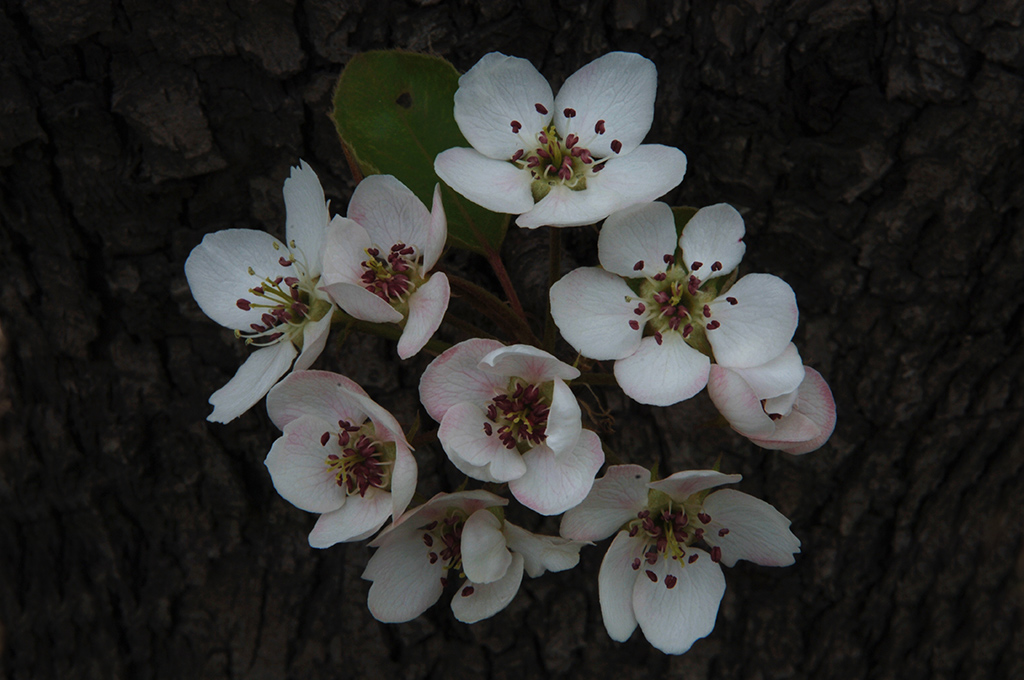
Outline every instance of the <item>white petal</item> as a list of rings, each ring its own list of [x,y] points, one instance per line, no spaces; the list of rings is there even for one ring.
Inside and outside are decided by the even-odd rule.
[[[294,370],[299,371],[309,368],[316,360],[325,348],[330,329],[334,309],[333,304],[331,308],[320,320],[313,322],[307,322],[303,329],[303,347],[299,357],[295,360]]]
[[[262,398],[270,389],[289,369],[297,353],[295,347],[289,342],[279,342],[273,345],[259,349],[251,354],[228,383],[211,395],[209,403],[215,407],[206,420],[213,422],[227,423],[241,415]]]
[[[418,353],[427,343],[440,326],[447,310],[450,298],[450,288],[448,278],[442,273],[436,273],[409,297],[409,315],[403,332],[399,340],[397,350],[400,358],[406,359]]]
[[[576,379],[580,374],[579,370],[559,360],[547,352],[531,346],[519,344],[495,349],[480,360],[479,368],[485,372],[500,376],[519,377],[531,383],[542,383],[558,378],[565,380]]]
[[[646,507],[648,498],[648,484],[652,473],[644,468],[636,465],[619,465],[609,467],[604,477],[595,481],[591,491],[581,503],[563,514],[559,533],[567,538],[584,541],[593,541],[605,539],[620,529]]]
[[[529,172],[505,161],[488,158],[474,149],[453,148],[442,152],[435,158],[434,167],[436,174],[455,191],[477,204],[491,211],[502,213],[519,214],[531,209],[535,205],[531,190],[532,179]]]
[[[515,554],[512,558],[505,575],[497,581],[487,584],[465,583],[453,598],[451,605],[455,618],[464,623],[473,623],[491,617],[504,609],[516,595],[521,584],[523,572],[523,559],[521,555]],[[473,591],[467,591],[471,586]]]
[[[425,272],[431,271],[441,254],[447,239],[447,220],[443,204],[440,184],[436,184],[434,189],[429,227],[426,241],[423,245],[423,268]]]
[[[641,571],[646,572],[636,579],[632,602],[637,620],[646,638],[654,647],[668,654],[681,654],[687,651],[697,639],[704,637],[713,630],[719,606],[725,590],[725,581],[720,566],[714,563],[706,552],[695,548],[688,548],[687,555],[698,555],[696,561],[682,566],[677,560],[662,558],[654,565],[642,565]],[[665,577],[670,575],[678,579],[672,588],[666,587]],[[656,576],[656,583],[646,576],[648,570]]]
[[[730,274],[739,264],[745,252],[746,245],[743,241],[745,230],[744,222],[738,211],[730,205],[722,203],[700,209],[687,223],[679,240],[679,245],[683,252],[684,264],[702,281]]]
[[[364,271],[362,263],[368,259],[367,249],[373,246],[371,239],[365,228],[351,219],[335,216],[331,222],[324,242],[323,273],[320,281],[321,287],[329,286],[338,283],[346,283],[361,287],[361,276]]]
[[[373,581],[368,594],[368,607],[375,619],[387,623],[397,623],[414,619],[437,601],[443,590],[440,580],[443,574],[443,565],[439,559],[433,566],[429,561],[428,550],[415,532],[404,532],[400,534],[390,533],[375,554],[371,557],[362,578]]]
[[[303,416],[314,416],[332,425],[335,432],[340,419],[359,426],[366,420],[369,397],[359,385],[345,376],[325,371],[295,371],[271,390],[267,400],[268,413],[276,426],[281,430],[292,421]]]
[[[776,357],[761,365],[749,368],[732,368],[749,385],[759,399],[770,399],[791,393],[796,391],[804,379],[804,367],[796,346],[790,342],[783,351]]]
[[[492,435],[486,435],[484,424],[492,425],[486,417],[485,411],[475,404],[464,402],[451,407],[442,420],[438,433],[438,437],[448,457],[458,466],[461,461],[477,467],[487,467],[490,478],[482,481],[506,482],[521,476],[526,472],[526,466],[517,450],[509,450],[497,436],[497,427],[492,427]]]
[[[289,246],[293,240],[311,267],[310,276],[320,275],[320,260],[323,249],[325,234],[330,219],[322,186],[316,174],[305,161],[300,161],[300,166],[291,168],[290,177],[285,181],[283,191],[286,210],[286,236]]]
[[[577,400],[568,386],[560,379],[555,379],[553,383],[553,394],[546,427],[544,443],[556,457],[574,448],[577,444],[582,429],[581,410]]]
[[[338,543],[362,540],[380,529],[392,512],[391,494],[378,488],[369,488],[364,496],[351,496],[341,508],[321,515],[308,537],[310,547],[321,549],[330,547]]]
[[[620,359],[634,353],[639,345],[646,319],[633,313],[637,305],[635,294],[620,277],[597,268],[585,267],[572,271],[553,285],[550,290],[551,314],[564,339],[584,356],[599,360]],[[628,323],[637,319],[637,328],[633,330]]]
[[[205,314],[220,325],[237,330],[250,330],[250,323],[259,323],[263,311],[259,309],[242,310],[237,305],[238,300],[243,299],[253,302],[257,299],[249,290],[263,283],[266,278],[287,277],[294,273],[291,268],[280,266],[279,259],[288,253],[278,239],[264,232],[245,229],[229,229],[206,235],[201,243],[192,250],[185,264],[186,277],[193,296]]]
[[[659,406],[667,406],[690,398],[699,392],[707,383],[710,366],[708,357],[688,345],[678,332],[665,332],[659,345],[654,336],[644,337],[635,353],[615,362],[614,371],[617,382],[627,395],[641,403]]]
[[[737,372],[716,364],[711,366],[708,385],[708,394],[718,410],[735,430],[745,436],[762,436],[771,435],[775,430],[775,424],[765,412],[760,400],[752,388]]]
[[[648,486],[653,489],[663,492],[678,502],[683,502],[690,496],[704,490],[726,484],[738,483],[743,477],[738,474],[727,474],[712,470],[691,470],[676,473],[664,479],[652,482]]]
[[[586,192],[593,191],[608,195],[612,206],[608,213],[639,203],[652,201],[662,196],[677,186],[682,181],[687,164],[685,155],[677,148],[658,145],[641,145],[629,154],[610,159],[599,173],[588,178]]]
[[[826,442],[834,430],[836,419],[836,409],[831,391],[823,377],[813,369],[805,367],[805,378],[797,392],[797,399],[790,417],[795,413],[804,417],[818,428],[816,436],[801,442],[777,440],[778,432],[767,440],[751,438],[755,443],[764,448],[782,450],[787,453],[798,455],[816,450]],[[777,420],[777,425],[782,422]]]
[[[710,303],[711,321],[718,321],[721,326],[706,332],[717,362],[729,368],[748,368],[763,364],[778,356],[790,342],[799,321],[795,295],[789,285],[776,276],[765,274],[750,274],[743,277],[724,294]],[[729,299],[736,300],[736,304],[729,303]]]
[[[396,310],[387,302],[375,294],[358,285],[339,283],[321,286],[320,289],[327,293],[339,307],[354,318],[373,323],[399,323],[403,318],[402,314]]]
[[[651,277],[667,269],[666,255],[674,260],[676,245],[676,233],[671,209],[666,203],[654,202],[632,206],[609,215],[601,228],[598,244],[600,262],[605,269],[626,278]]]
[[[373,243],[384,253],[389,252],[392,246],[399,243],[416,247],[421,253],[431,230],[431,215],[419,198],[399,180],[390,175],[373,175],[363,179],[356,188],[348,206],[347,217],[363,227]]]
[[[625,531],[619,532],[609,547],[603,560],[599,574],[599,596],[603,621],[609,636],[614,640],[621,642],[627,641],[638,624],[633,607],[633,593],[639,572],[632,567],[634,560],[641,559],[644,551],[644,540],[638,536],[631,539]]]
[[[800,552],[800,541],[790,530],[790,521],[770,504],[747,494],[731,489],[723,489],[707,495],[702,509],[712,518],[705,531],[705,540],[709,545],[721,547],[721,562],[730,568],[739,560],[744,559],[766,566],[788,566],[795,562],[795,554]],[[723,537],[719,535],[723,529],[729,529]]]
[[[509,487],[514,496],[525,506],[543,515],[556,515],[575,507],[586,498],[594,483],[594,478],[604,462],[604,455],[599,437],[590,430],[583,430],[580,434],[578,443],[574,449],[557,456],[545,445],[534,447],[522,456],[526,466],[525,474],[509,483]]]
[[[409,447],[399,440],[396,444],[396,460],[392,471],[391,488],[391,500],[392,504],[391,513],[395,518],[402,515],[413,498],[417,481],[418,467],[414,457],[410,454]]]
[[[342,453],[335,438],[330,439],[325,446],[320,443],[323,432],[333,432],[337,427],[314,416],[304,416],[289,423],[284,432],[274,443],[265,461],[275,488],[283,498],[297,507],[308,512],[323,513],[335,510],[344,504],[347,497],[344,490],[336,483],[334,474],[327,466],[327,456]]]
[[[530,577],[537,578],[546,571],[557,572],[570,569],[578,565],[580,548],[587,543],[554,536],[538,535],[521,528],[507,521],[503,522],[503,529],[509,550],[523,557],[525,570]]]
[[[613,52],[596,59],[574,73],[565,81],[556,98],[554,123],[563,139],[571,132],[580,137],[580,146],[588,149],[598,158],[612,154],[611,145],[614,139],[621,143],[620,154],[627,154],[638,146],[649,130],[653,119],[655,97],[657,85],[657,72],[653,62],[635,53]],[[565,108],[574,109],[575,117],[565,119]],[[598,121],[603,121],[604,134],[598,134],[596,130]]]
[[[590,185],[596,182],[596,177],[588,179],[588,189],[572,190],[561,184],[553,186],[544,198],[531,208],[526,210],[515,220],[518,226],[526,228],[536,228],[542,226],[562,227],[577,226],[595,223],[616,210],[639,201],[625,200],[614,190],[591,190]]]
[[[430,363],[422,375],[419,388],[421,401],[431,417],[440,422],[445,414],[453,405],[464,402],[471,402],[484,405],[507,385],[507,378],[483,372],[478,367],[480,360],[489,353],[504,346],[499,341],[486,339],[471,339],[458,344],[442,353]]]
[[[501,529],[502,523],[491,511],[484,509],[475,512],[465,522],[461,539],[461,549],[463,570],[467,578],[475,584],[490,583],[504,576],[513,557],[506,546],[506,541]]]
[[[517,150],[536,144],[536,135],[549,123],[554,104],[550,85],[531,63],[523,59],[492,52],[480,59],[477,64],[459,79],[459,87],[454,96],[454,117],[461,131],[471,145],[482,154],[495,159],[509,159]],[[519,133],[514,131],[512,121],[519,124]],[[538,103],[547,113],[542,113],[536,108]]]

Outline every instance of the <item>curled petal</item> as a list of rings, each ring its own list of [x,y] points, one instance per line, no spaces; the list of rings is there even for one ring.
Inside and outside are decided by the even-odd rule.
[[[790,342],[798,323],[798,310],[794,293],[788,284],[776,276],[764,274],[750,274],[741,278],[724,294],[709,305],[713,322],[717,321],[720,326],[707,332],[717,362],[729,368],[748,368],[761,365],[780,355]]]
[[[556,457],[572,449],[576,446],[582,429],[581,412],[579,405],[570,388],[560,379],[556,379],[553,383],[553,394],[545,434],[544,443]]]
[[[690,496],[704,490],[726,484],[738,483],[743,477],[738,474],[727,474],[712,470],[691,470],[676,473],[664,479],[652,482],[648,486],[664,493],[679,502],[683,502]]]
[[[516,449],[508,449],[498,436],[483,410],[475,404],[464,402],[450,408],[442,420],[438,433],[438,437],[449,459],[461,469],[460,463],[465,462],[472,466],[486,469],[486,476],[475,476],[483,481],[506,482],[521,477],[527,469],[522,457]],[[487,429],[491,429],[491,434],[487,434]]]
[[[290,368],[297,352],[293,344],[289,342],[279,342],[273,345],[261,348],[251,354],[228,383],[211,395],[209,402],[215,408],[206,419],[212,422],[227,423],[244,413],[264,396],[270,389]]]
[[[599,572],[599,596],[603,621],[609,636],[614,640],[621,642],[627,641],[637,626],[637,618],[634,611],[633,594],[639,572],[632,567],[635,560],[642,558],[645,548],[644,540],[639,536],[630,538],[627,532],[621,531],[613,540],[606,553]]]
[[[525,570],[530,577],[537,578],[546,571],[557,572],[570,569],[578,565],[580,548],[587,543],[554,536],[548,536],[535,534],[513,524],[506,520],[503,524],[503,529],[509,550],[523,556]]]
[[[333,303],[330,310],[318,321],[306,323],[303,329],[303,341],[302,350],[295,362],[294,370],[299,371],[309,368],[321,354],[326,345],[334,309]]]
[[[447,310],[450,298],[450,288],[448,278],[442,273],[435,273],[430,279],[412,294],[408,300],[409,313],[404,330],[399,340],[397,350],[400,358],[406,359],[418,353],[427,343],[439,327]]]
[[[289,423],[284,432],[273,444],[265,462],[276,490],[288,502],[307,512],[326,513],[344,506],[347,497],[343,488],[336,483],[334,474],[326,464],[328,455],[339,455],[341,451],[336,439],[329,439],[325,445],[321,444],[322,433],[333,430],[332,424],[319,418],[307,415]]]
[[[780,428],[771,437],[763,439],[751,438],[755,443],[764,448],[782,450],[787,453],[798,455],[816,450],[826,442],[833,432],[836,421],[836,408],[831,391],[823,377],[813,369],[805,367],[805,380],[801,383],[791,414],[776,423],[778,425],[788,418],[799,415],[817,428],[817,434],[803,441],[786,441],[780,438],[780,434],[786,434]]]
[[[801,358],[794,344],[790,342],[778,356],[759,366],[748,368],[737,368],[731,369],[741,376],[754,392],[758,399],[768,400],[795,392],[803,381],[805,373]]]
[[[421,377],[419,389],[421,402],[431,417],[440,422],[448,410],[457,403],[467,402],[484,405],[507,385],[507,377],[481,371],[478,366],[483,357],[505,345],[495,340],[483,339],[471,339],[458,344],[444,352],[432,361]]]
[[[464,623],[473,623],[490,617],[504,609],[511,601],[518,591],[522,580],[524,560],[521,555],[513,554],[508,568],[503,577],[496,581],[485,584],[467,583],[463,585],[453,598],[451,605],[455,618]],[[469,591],[470,586],[473,590]]]
[[[563,515],[559,533],[567,538],[583,541],[593,541],[605,539],[620,529],[646,507],[651,473],[645,468],[635,465],[616,465],[608,468],[604,477],[595,481],[591,490],[585,499]]]
[[[545,445],[536,446],[522,456],[527,470],[520,478],[511,481],[509,487],[513,494],[522,504],[543,515],[557,515],[577,505],[585,499],[594,483],[594,478],[604,461],[604,454],[598,435],[588,430],[582,430],[575,448],[557,456]]]
[[[328,548],[338,543],[364,540],[380,529],[392,513],[391,494],[378,488],[369,488],[364,496],[351,496],[341,508],[321,515],[308,537],[310,546],[319,549]]]
[[[502,532],[502,522],[492,513],[485,509],[476,511],[465,522],[461,539],[461,548],[464,573],[469,580],[476,584],[490,583],[504,576],[511,562],[512,556],[506,546],[505,536]]]
[[[770,436],[775,430],[775,424],[767,414],[755,392],[739,373],[716,364],[711,366],[708,385],[708,394],[718,410],[729,422],[734,429],[745,436]]]
[[[480,360],[479,369],[496,375],[522,378],[532,383],[548,382],[554,379],[571,380],[580,376],[579,370],[559,360],[547,352],[528,345],[515,345],[495,349]]]
[[[440,184],[436,184],[434,188],[429,228],[426,241],[423,245],[423,265],[424,271],[431,271],[441,254],[447,239],[447,220],[443,205]]]
[[[288,376],[271,390],[267,400],[268,413],[276,426],[282,430],[292,421],[305,416],[312,416],[331,425],[334,432],[340,419],[360,426],[367,418],[368,403],[372,403],[365,391],[356,383],[345,376],[325,371],[297,371]]]

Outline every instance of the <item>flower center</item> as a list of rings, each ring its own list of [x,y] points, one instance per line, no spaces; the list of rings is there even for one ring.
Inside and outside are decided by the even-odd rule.
[[[422,527],[423,532],[422,539],[428,550],[428,557],[430,564],[435,564],[440,560],[443,566],[441,579],[442,588],[448,585],[447,573],[451,570],[456,570],[460,577],[465,576],[462,571],[461,548],[461,537],[467,516],[464,511],[457,509],[450,509],[443,519],[434,521]]]
[[[512,378],[509,392],[495,396],[487,406],[486,415],[489,422],[485,422],[483,429],[487,436],[496,435],[509,450],[519,447],[524,450],[540,444],[546,439],[546,428],[550,407],[550,397],[546,397],[538,386],[524,382],[517,378]]]
[[[236,337],[244,337],[247,344],[262,346],[272,345],[285,338],[301,347],[304,327],[307,322],[320,320],[330,310],[330,303],[315,292],[319,276],[311,276],[303,254],[292,240],[286,256],[282,255],[279,260],[280,266],[293,268],[295,276],[264,276],[259,284],[248,290],[249,297],[240,298],[235,302],[238,308],[247,311],[254,309],[263,310],[260,323],[252,323],[249,330],[235,330]],[[261,276],[250,266],[248,272],[250,276]],[[274,250],[280,250],[280,245],[274,241]]]
[[[637,518],[626,524],[630,537],[641,536],[645,542],[643,558],[635,558],[631,566],[634,571],[639,571],[644,564],[653,565],[662,557],[678,561],[681,566],[694,563],[701,557],[698,551],[687,552],[687,548],[704,540],[705,526],[711,522],[711,517],[703,509],[694,496],[684,504],[657,509],[644,509],[637,514]],[[721,548],[712,545],[709,550],[712,561],[718,563],[721,558]],[[670,574],[665,576],[664,585],[669,589],[674,588],[678,579]],[[646,568],[645,573],[654,583],[659,579],[653,571]],[[729,533],[728,528],[720,528],[717,533],[723,537]]]
[[[422,274],[422,254],[418,254],[415,248],[401,243],[395,243],[386,255],[382,255],[379,249],[374,247],[366,249],[367,259],[361,263],[364,271],[361,276],[362,286],[393,306],[403,304],[413,290],[424,282]]]
[[[344,420],[338,420],[339,429],[336,433],[324,432],[321,438],[321,443],[324,447],[334,435],[342,449],[341,455],[330,453],[325,459],[326,466],[334,474],[337,485],[345,490],[346,494],[364,496],[370,487],[390,490],[391,470],[395,457],[394,446],[375,440],[376,430],[369,420],[360,427]]]

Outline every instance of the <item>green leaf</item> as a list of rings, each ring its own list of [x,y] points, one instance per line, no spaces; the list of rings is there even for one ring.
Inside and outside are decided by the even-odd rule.
[[[469,147],[453,118],[453,97],[458,86],[459,72],[448,62],[440,57],[397,51],[375,51],[354,55],[341,75],[335,93],[333,118],[347,152],[364,174],[392,174],[407,186],[429,207],[435,186],[440,181],[433,169],[434,158],[440,152],[453,147]],[[489,251],[498,251],[505,235],[509,216],[490,212],[466,199],[442,183],[443,200],[448,220],[449,244],[485,254]]]

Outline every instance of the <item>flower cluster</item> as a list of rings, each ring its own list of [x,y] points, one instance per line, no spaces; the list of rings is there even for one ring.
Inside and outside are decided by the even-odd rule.
[[[425,204],[396,176],[376,174],[358,182],[344,216],[332,215],[316,173],[303,161],[284,182],[285,240],[255,230],[233,229],[207,235],[190,255],[184,269],[196,302],[207,315],[255,348],[230,381],[212,395],[210,421],[229,422],[264,398],[271,421],[281,432],[264,460],[274,487],[287,502],[318,516],[308,537],[314,549],[367,540],[375,551],[364,569],[370,613],[382,622],[405,622],[422,614],[448,590],[454,616],[467,624],[495,615],[512,602],[524,578],[576,567],[582,546],[612,537],[598,576],[601,615],[610,638],[624,642],[638,626],[652,646],[680,655],[713,629],[726,584],[721,568],[745,559],[764,566],[792,565],[801,546],[787,519],[767,502],[721,486],[742,481],[715,468],[679,471],[660,479],[636,464],[605,465],[606,409],[593,389],[614,380],[625,395],[642,404],[666,407],[691,399],[704,390],[732,429],[762,448],[803,455],[824,445],[835,427],[835,405],[825,379],[804,362],[792,341],[798,325],[796,295],[776,275],[739,272],[746,249],[744,218],[725,203],[682,212],[656,200],[682,182],[687,158],[678,148],[642,143],[652,124],[657,80],[655,65],[639,55],[616,52],[600,57],[567,78],[556,97],[545,79],[525,60],[496,53],[486,55],[460,79],[451,114],[471,147],[446,149],[434,158],[435,175],[457,193],[491,211],[516,215],[519,227],[600,225],[596,266],[578,268],[550,283],[550,331],[541,342],[507,286],[508,306],[474,284],[436,270],[449,239],[440,183]],[[419,402],[438,428],[408,436],[397,418],[349,377],[311,367],[324,350],[333,322],[396,339],[399,359],[433,354],[419,381]],[[468,479],[458,488],[417,500],[418,464],[434,448]],[[452,291],[467,291],[463,302],[511,336],[500,340],[449,310]],[[509,521],[506,511],[561,517],[557,536],[533,533]],[[499,281],[509,280],[499,260],[490,259]]]

